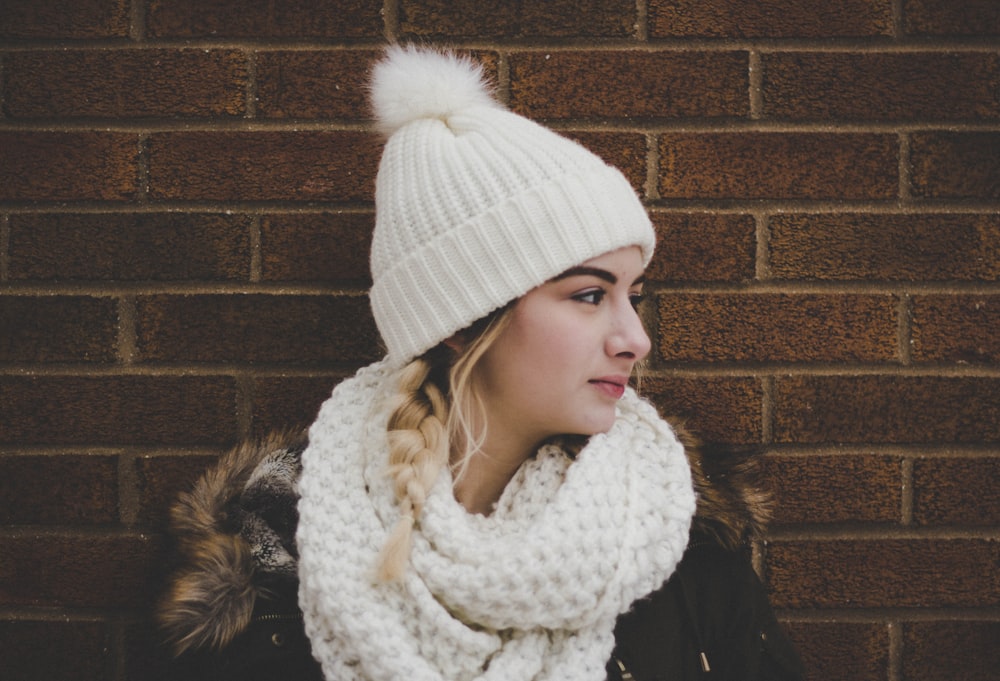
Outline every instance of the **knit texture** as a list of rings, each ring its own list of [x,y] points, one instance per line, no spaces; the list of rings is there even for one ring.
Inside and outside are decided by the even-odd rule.
[[[388,410],[382,391],[394,389],[395,373],[385,361],[363,369],[336,387],[311,428],[301,476],[298,532],[300,601],[313,651],[330,681],[525,681],[601,681],[614,644],[613,629],[618,615],[669,578],[684,551],[695,503],[690,470],[681,444],[653,407],[630,390],[619,402],[618,420],[608,433],[593,436],[573,461],[555,446],[545,446],[518,471],[489,517],[470,514],[454,499],[449,471],[441,474],[416,525],[410,565],[399,582],[375,583],[378,554],[399,514],[385,469]]]
[[[373,72],[372,99],[379,128],[388,135],[376,182],[376,221],[371,254],[373,316],[388,350],[388,360],[397,367],[574,265],[625,246],[638,245],[647,264],[654,249],[655,233],[643,206],[626,177],[584,147],[502,107],[491,96],[479,66],[466,59],[425,49],[393,47]]]

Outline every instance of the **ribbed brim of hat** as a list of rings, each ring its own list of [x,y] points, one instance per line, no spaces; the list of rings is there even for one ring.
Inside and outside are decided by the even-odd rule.
[[[625,176],[611,166],[596,166],[591,172],[566,174],[534,186],[512,196],[465,224],[450,230],[424,245],[379,276],[370,293],[375,320],[388,350],[387,361],[394,366],[400,366],[511,301],[570,268],[592,258],[625,246],[638,245],[647,264],[654,250],[655,235],[647,213]]]

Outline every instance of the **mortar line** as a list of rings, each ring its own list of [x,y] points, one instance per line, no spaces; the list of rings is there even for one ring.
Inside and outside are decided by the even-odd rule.
[[[9,281],[10,273],[10,259],[9,252],[11,232],[10,223],[10,217],[7,213],[0,215],[0,282],[5,282]]]
[[[382,11],[383,19],[383,35],[388,42],[393,43],[398,40],[400,29],[400,15],[399,0],[385,0]]]
[[[914,461],[912,457],[904,457],[901,462],[900,470],[901,476],[901,501],[900,516],[901,524],[905,526],[913,526],[914,494],[915,494],[913,477],[914,471]]]
[[[764,67],[760,52],[756,50],[750,50],[748,57],[748,75],[750,120],[760,120],[764,115],[764,76],[763,69]]]

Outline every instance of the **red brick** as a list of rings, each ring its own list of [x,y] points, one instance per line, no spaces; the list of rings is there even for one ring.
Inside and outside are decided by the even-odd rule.
[[[836,133],[752,133],[671,133],[662,135],[659,143],[660,165],[659,191],[662,198],[755,199],[886,199],[894,197],[898,191],[897,139],[891,135]]]
[[[547,119],[612,118],[744,117],[749,113],[748,54],[744,52],[557,51],[516,53],[510,58],[511,108],[529,117]]]
[[[1000,195],[1000,133],[991,132],[973,133],[929,132],[911,134],[911,155],[913,195],[922,198],[940,198],[999,199]]]
[[[373,50],[350,50],[346,51],[284,51],[260,52],[257,56],[257,116],[269,118],[337,119],[364,119],[370,116],[368,101],[368,78],[372,64],[383,52]]]
[[[356,365],[376,360],[380,354],[377,334],[366,297],[271,295],[221,295],[157,295],[140,297],[136,302],[137,354],[141,361],[246,362],[278,362],[295,363],[344,362]]]
[[[1000,281],[1000,214],[971,215],[925,214],[921,215],[843,214],[793,215],[774,215],[770,220],[769,257],[770,276],[777,279],[932,281],[939,280]]]
[[[51,214],[16,214],[10,217],[9,270],[11,280],[146,280],[169,281],[198,280],[248,280],[250,275],[250,229],[252,217],[244,215],[214,215],[183,213]]]
[[[864,53],[781,52],[764,54],[763,63],[764,117],[803,120],[994,120],[1000,117],[1000,101],[996,94],[1000,84],[1000,57],[994,54],[979,53]]]
[[[111,608],[122,607],[142,607],[151,603],[162,581],[163,550],[161,538],[148,535],[82,535],[40,534],[0,537],[0,606],[58,606]]]
[[[664,213],[653,211],[650,216],[656,228],[658,239],[657,249],[645,275],[651,281],[677,282],[700,281],[727,281],[731,282],[752,280],[755,276],[756,228],[754,217],[747,215],[696,213]]]
[[[1000,339],[996,332],[1000,325],[1000,296],[978,295],[932,295],[928,296],[914,296],[912,300],[912,358],[916,362],[1000,363]]]
[[[887,626],[878,624],[841,622],[797,622],[785,623],[785,628],[801,656],[804,668],[810,679],[829,681],[837,680],[850,681],[885,681],[888,677],[888,658],[889,642]]]
[[[621,170],[640,196],[645,193],[647,144],[644,135],[612,132],[595,132],[565,131],[565,135],[579,142],[611,165]]]
[[[920,35],[995,36],[1000,33],[1000,8],[994,0],[903,0],[904,29],[907,34]]]
[[[315,419],[322,404],[330,395],[334,386],[344,378],[344,373],[324,376],[284,376],[256,378],[253,383],[253,427],[255,434],[261,435],[274,430],[293,430],[309,426]]]
[[[913,468],[913,520],[919,525],[952,524],[982,526],[1000,526],[1000,496],[996,492],[996,483],[1000,476],[1000,457],[983,458],[937,458],[916,459]]]
[[[774,437],[779,443],[946,443],[953,444],[995,442],[1000,440],[1000,407],[996,399],[1000,382],[991,378],[924,376],[786,376],[778,377],[775,384]]]
[[[4,149],[4,161],[0,166],[0,200],[15,201],[59,201],[92,200],[122,201],[135,198],[138,191],[138,166],[139,146],[137,137],[129,134],[102,132],[0,132],[0,149]]]
[[[897,457],[866,454],[865,455],[768,456],[763,459],[764,477],[770,482],[774,496],[774,524],[819,524],[855,522],[899,523],[901,519],[902,495],[901,460]]]
[[[745,37],[778,38],[803,37],[808,38],[888,36],[893,34],[892,2],[888,0],[844,0],[834,3],[818,3],[813,0],[757,0],[753,2],[742,0],[649,0],[648,7],[649,34],[651,38],[668,37]]]
[[[110,678],[112,665],[111,638],[106,624],[97,621],[25,620],[0,620],[0,656],[4,661],[4,678],[10,681],[45,681],[59,679],[71,679],[75,681],[104,681]]]
[[[987,607],[1000,605],[1000,572],[995,569],[1000,556],[1000,542],[980,539],[876,539],[872,540],[771,541],[767,550],[767,572],[772,592],[772,604],[778,608],[860,608]]]
[[[154,199],[178,200],[305,201],[369,201],[373,199],[375,177],[381,145],[375,135],[359,132],[182,132],[153,134],[149,141],[149,163],[150,193]]]
[[[400,5],[400,28],[404,35],[426,37],[520,38],[525,37],[629,37],[634,34],[637,17],[636,4],[628,0],[551,0],[534,3],[483,3],[476,0],[401,0]]]
[[[684,426],[702,441],[713,443],[744,444],[759,444],[762,440],[761,406],[763,394],[759,380],[751,377],[647,377],[642,380],[640,392],[656,404],[661,413],[671,422]]]
[[[282,2],[243,2],[236,0],[151,0],[146,11],[147,29],[150,37],[208,38],[241,37],[260,39],[269,37],[298,39],[319,38],[381,38],[383,29],[381,0],[339,0],[335,3],[317,3],[310,0],[286,0]]]
[[[262,277],[263,281],[321,281],[370,285],[369,256],[374,220],[373,213],[339,213],[317,214],[281,214],[264,216],[261,225],[261,245]]]
[[[78,296],[0,296],[0,362],[110,362],[115,360],[117,341],[117,300],[110,298],[98,298]]]
[[[62,0],[5,0],[0,5],[0,38],[11,39],[76,39],[125,38],[129,36],[131,3],[127,0],[76,0],[70,4]]]
[[[188,490],[198,478],[218,458],[213,456],[191,455],[165,456],[144,456],[136,458],[134,463],[139,489],[139,508],[137,520],[140,524],[153,525],[160,529],[166,526],[169,516],[169,510],[180,492]]]
[[[225,377],[147,376],[105,376],[89,377],[52,375],[36,376],[0,376],[0,444],[72,445],[77,444],[108,445],[164,444],[174,445],[227,444],[235,441],[235,421],[236,389],[233,379]]]
[[[720,361],[769,362],[837,361],[842,362],[893,361],[897,353],[896,299],[892,296],[852,295],[726,294],[674,292],[658,296],[658,349],[662,360],[674,362],[716,362]]]
[[[106,524],[116,522],[118,514],[117,456],[67,454],[48,456],[14,456],[0,457],[0,524]]]
[[[240,116],[246,112],[246,90],[249,73],[247,59],[241,52],[221,50],[115,50],[104,51],[86,50],[23,52],[9,55],[5,69],[6,90],[5,109],[11,118],[134,117],[166,116],[177,117],[207,117]]]
[[[1000,621],[923,621],[904,623],[903,628],[903,654],[902,675],[908,681],[995,681],[1000,664]]]

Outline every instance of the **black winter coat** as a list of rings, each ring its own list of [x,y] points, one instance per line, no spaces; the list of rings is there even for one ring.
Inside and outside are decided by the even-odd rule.
[[[297,469],[304,441],[279,434],[262,443],[245,443],[223,458],[173,509],[172,522],[180,562],[158,611],[159,620],[177,655],[176,679],[227,681],[322,681],[322,673],[312,657],[297,603],[297,583],[294,571],[261,569],[278,555],[294,555],[294,497],[255,478],[255,489],[247,488],[249,476],[266,457],[272,464],[276,452]],[[616,646],[607,667],[609,681],[799,681],[804,676],[796,652],[775,618],[764,588],[751,566],[746,540],[761,529],[763,499],[758,493],[745,460],[722,462],[718,457],[702,458],[697,447],[687,446],[699,503],[688,548],[675,573],[659,590],[635,602],[629,611],[620,616],[615,630]]]

